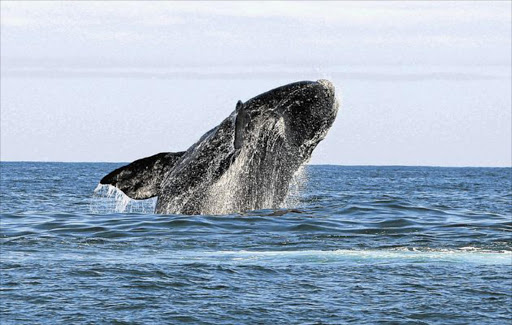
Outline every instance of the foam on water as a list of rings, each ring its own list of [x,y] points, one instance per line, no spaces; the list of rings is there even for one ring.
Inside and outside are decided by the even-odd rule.
[[[328,251],[318,250],[286,251],[239,251],[199,252],[186,252],[182,255],[189,258],[221,260],[229,260],[233,262],[266,262],[270,263],[275,262],[298,263],[327,263],[344,262],[349,260],[362,262],[367,261],[379,261],[412,263],[433,262],[462,263],[491,264],[499,264],[512,265],[512,251],[491,252],[475,249],[471,251],[465,250],[418,250],[407,248],[402,249],[380,250],[348,250],[344,249]]]
[[[94,259],[107,261],[116,264],[178,264],[201,263],[219,265],[223,264],[232,265],[259,265],[263,266],[294,265],[316,265],[339,264],[345,265],[349,263],[376,265],[383,264],[452,264],[493,265],[505,265],[512,266],[512,251],[493,251],[478,250],[468,251],[457,249],[422,249],[398,248],[396,249],[380,249],[358,250],[345,249],[331,250],[252,251],[246,250],[200,251],[193,250],[173,251],[142,251],[132,252],[128,251],[120,252],[107,252],[95,255]],[[60,257],[65,259],[74,257],[63,252]]]

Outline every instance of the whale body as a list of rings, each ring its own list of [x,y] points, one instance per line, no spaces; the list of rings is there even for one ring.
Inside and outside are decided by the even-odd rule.
[[[235,110],[216,127],[206,133],[185,152],[161,153],[135,161],[113,171],[100,180],[100,184],[114,186],[133,199],[146,199],[158,196],[155,211],[162,214],[226,214],[251,210],[280,208],[287,196],[290,183],[301,166],[309,160],[314,149],[325,136],[335,120],[338,109],[334,86],[327,79],[316,81],[302,81],[282,86],[259,95],[245,102],[238,101]]]

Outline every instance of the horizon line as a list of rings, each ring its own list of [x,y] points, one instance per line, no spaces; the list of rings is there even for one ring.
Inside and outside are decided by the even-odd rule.
[[[492,166],[472,165],[418,165],[396,164],[384,164],[380,165],[376,164],[342,164],[324,163],[310,164],[308,163],[304,165],[313,166],[329,166],[352,167],[421,167],[444,168],[512,168],[512,164],[508,165],[496,165]],[[81,163],[102,164],[129,164],[132,162],[126,161],[51,161],[29,160],[0,160],[0,163],[62,163],[77,164]]]

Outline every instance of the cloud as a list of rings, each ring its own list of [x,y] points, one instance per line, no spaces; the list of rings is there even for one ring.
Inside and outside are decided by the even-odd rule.
[[[302,1],[298,2],[278,1],[267,2],[247,1],[234,2],[230,1],[195,1],[191,2],[179,1],[158,2],[94,1],[81,2],[77,1],[48,1],[28,2],[2,1],[2,26],[58,25],[64,22],[69,23],[71,17],[77,24],[93,24],[107,17],[114,19],[127,19],[134,24],[161,25],[169,25],[185,23],[189,19],[201,17],[276,18],[296,20],[312,23],[386,26],[423,23],[429,21],[434,22],[469,23],[486,20],[504,23],[510,22],[510,3],[497,1],[476,2],[419,2],[345,1],[341,2],[323,1]]]
[[[232,66],[227,69],[224,65],[214,66],[208,65],[192,67],[183,67],[179,66],[154,68],[144,67],[106,67],[86,68],[63,66],[56,67],[52,66],[48,67],[26,65],[25,67],[7,68],[2,69],[2,77],[21,78],[49,78],[53,79],[68,78],[112,78],[135,79],[165,79],[188,80],[233,80],[240,79],[245,80],[266,79],[270,80],[281,79],[320,79],[325,78],[339,80],[401,81],[448,80],[466,81],[485,80],[510,80],[510,73],[496,73],[491,70],[478,71],[482,69],[471,69],[463,68],[462,71],[451,69],[431,69],[427,71],[416,71],[412,69],[402,70],[391,67],[384,69],[362,67],[358,69],[342,67],[325,67],[309,68],[280,65],[239,66],[235,68]]]
[[[1,1],[2,57],[58,57],[65,58],[85,56],[92,58],[123,58],[127,60],[141,60],[145,59],[198,62],[278,60],[285,61],[332,61],[364,63],[436,62],[490,64],[510,62],[511,25],[510,2],[368,2],[306,2],[275,1],[269,2],[215,2],[113,1],[27,2]]]

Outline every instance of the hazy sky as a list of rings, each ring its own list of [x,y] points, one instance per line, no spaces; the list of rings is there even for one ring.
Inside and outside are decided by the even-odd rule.
[[[246,100],[262,92],[289,82],[327,78],[335,83],[342,105],[333,128],[314,153],[312,163],[380,165],[509,166],[512,160],[511,73],[511,2],[471,1],[407,2],[162,2],[57,2],[1,1],[1,160],[82,161],[130,161],[159,152],[184,150],[210,128],[216,125],[233,110],[238,99]]]

